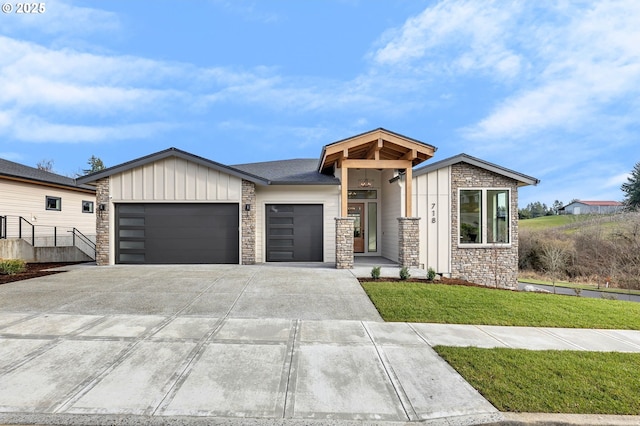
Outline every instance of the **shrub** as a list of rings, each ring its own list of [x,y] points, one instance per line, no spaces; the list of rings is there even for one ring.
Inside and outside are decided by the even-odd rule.
[[[380,266],[374,266],[371,271],[371,277],[374,279],[378,279],[380,278],[380,274],[381,268]]]
[[[429,267],[427,273],[427,278],[429,281],[433,281],[434,280],[436,275],[436,271],[431,267]]]
[[[26,262],[20,259],[0,259],[0,274],[5,274],[12,275],[18,273],[24,272],[26,269]]]
[[[408,267],[405,266],[400,269],[399,275],[401,280],[405,280],[409,278],[411,276],[409,271]]]

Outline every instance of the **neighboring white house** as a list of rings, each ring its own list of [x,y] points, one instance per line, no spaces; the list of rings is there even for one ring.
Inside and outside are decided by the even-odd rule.
[[[78,183],[96,185],[97,194],[97,264],[102,265],[125,263],[194,263],[333,262],[339,268],[352,268],[355,256],[383,257],[413,268],[433,268],[444,275],[464,278],[489,285],[512,286],[517,282],[517,191],[520,186],[538,184],[536,179],[463,154],[420,168],[413,168],[430,159],[436,151],[435,147],[384,129],[377,129],[323,146],[320,159],[295,159],[228,166],[173,148],[158,152],[78,179]]]
[[[621,212],[624,208],[624,204],[616,201],[587,201],[577,200],[579,201],[574,201],[559,209],[560,214],[571,214],[575,215],[586,214],[609,214]]]
[[[73,232],[74,228],[89,239],[95,242],[95,188],[84,185],[78,186],[74,179],[41,170],[0,158],[0,238],[5,241],[19,237],[27,243],[36,247],[65,246],[72,246],[74,239]],[[78,233],[75,238],[82,239]]]

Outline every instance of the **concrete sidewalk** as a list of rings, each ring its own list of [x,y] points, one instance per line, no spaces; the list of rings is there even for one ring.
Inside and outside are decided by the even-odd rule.
[[[187,418],[232,418],[249,419],[401,422],[427,420],[458,424],[475,424],[501,420],[501,414],[434,352],[416,327],[407,324],[351,321],[312,321],[277,319],[220,319],[208,317],[147,315],[5,314],[0,317],[0,423],[30,422],[53,423],[81,422],[108,423],[116,416],[145,416],[161,423]]]
[[[214,418],[279,420],[372,421],[385,423],[427,421],[437,424],[476,424],[500,421],[503,416],[432,350],[431,345],[443,345],[545,349],[640,351],[640,331],[586,330],[347,321],[315,321],[280,319],[224,319],[196,316],[49,314],[4,313],[0,317],[0,423],[44,423],[109,424],[118,416],[140,416],[160,423],[188,419],[192,423]]]

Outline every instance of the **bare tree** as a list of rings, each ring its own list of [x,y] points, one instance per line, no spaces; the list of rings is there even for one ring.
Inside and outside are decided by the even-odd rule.
[[[37,169],[45,171],[52,173],[53,171],[53,167],[54,161],[51,159],[42,159],[36,164]]]
[[[556,292],[555,282],[560,277],[566,275],[566,271],[571,255],[571,251],[568,242],[557,240],[548,240],[543,245],[541,255],[541,259],[544,270],[552,277],[554,295]]]

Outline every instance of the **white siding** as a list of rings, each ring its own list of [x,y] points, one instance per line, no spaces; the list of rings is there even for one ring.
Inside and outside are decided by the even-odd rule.
[[[82,201],[94,201],[94,212],[97,207],[95,203],[95,194],[81,192],[59,188],[10,180],[0,179],[0,216],[22,216],[34,225],[66,228],[57,230],[58,236],[68,235],[67,231],[74,227],[84,234],[93,237],[96,233],[96,222],[95,213],[82,213]],[[47,196],[57,197],[61,198],[61,211],[46,210],[45,200]],[[42,228],[36,231],[36,236],[46,231]],[[11,230],[7,230],[11,237]]]
[[[393,178],[393,170],[384,170],[382,173],[382,190],[380,218],[382,224],[381,251],[382,256],[391,260],[397,261],[399,252],[398,249],[398,229],[399,225],[397,219],[403,215],[404,205],[402,195],[404,190],[404,186],[399,179],[392,183],[387,182]]]
[[[241,198],[241,179],[196,163],[187,161],[183,159],[172,157],[126,171],[111,177],[111,189],[112,201],[157,202],[163,201],[174,202],[223,202],[230,201],[239,202]]]
[[[451,195],[450,168],[446,167],[414,178],[413,183],[413,213],[416,217],[420,217],[420,265],[426,269],[432,267],[439,273],[450,274],[451,268]]]
[[[266,241],[265,236],[265,204],[322,204],[324,219],[323,227],[324,241],[323,253],[324,262],[335,262],[335,218],[340,216],[340,190],[338,185],[319,185],[307,186],[285,185],[276,185],[272,186],[256,186],[256,199],[257,203],[256,226],[256,262],[265,262]]]

